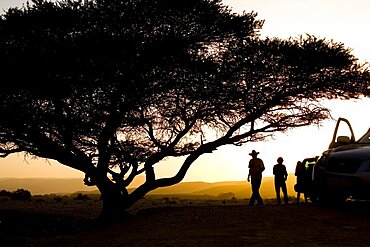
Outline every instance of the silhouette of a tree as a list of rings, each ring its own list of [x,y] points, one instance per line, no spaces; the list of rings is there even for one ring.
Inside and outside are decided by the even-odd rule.
[[[188,0],[184,1],[162,0],[134,0],[130,1],[96,0],[51,2],[39,0],[20,8],[9,9],[0,19],[0,62],[2,86],[0,96],[3,103],[0,107],[0,141],[2,158],[13,153],[24,152],[34,156],[53,160],[85,173],[85,185],[96,185],[102,195],[103,205],[102,217],[118,217],[135,202],[154,189],[179,183],[193,162],[204,153],[209,153],[222,145],[239,144],[265,139],[275,132],[318,123],[329,116],[329,111],[317,103],[324,98],[354,98],[368,93],[368,72],[364,66],[359,64],[344,45],[310,36],[287,40],[273,39],[261,39],[258,34],[264,22],[256,19],[256,13],[234,14],[218,0]],[[157,178],[155,172],[156,164],[168,157],[187,157],[174,177]],[[126,188],[138,175],[145,175],[145,182],[129,194]]]

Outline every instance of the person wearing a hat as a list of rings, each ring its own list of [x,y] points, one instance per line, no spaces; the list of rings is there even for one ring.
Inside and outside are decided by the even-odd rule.
[[[288,204],[288,198],[287,191],[286,182],[288,175],[285,165],[283,165],[283,158],[281,157],[280,156],[277,160],[277,164],[273,166],[274,182],[275,187],[277,202],[279,204],[281,204],[280,194],[280,190],[282,190],[284,196],[284,200],[285,204]]]
[[[248,182],[251,182],[252,192],[252,194],[250,200],[249,205],[254,205],[255,201],[257,200],[258,205],[263,205],[263,201],[259,191],[261,185],[262,177],[262,173],[265,169],[263,161],[259,158],[256,156],[260,153],[253,150],[252,151],[249,155],[253,156],[252,157],[252,158],[249,162],[249,166]]]

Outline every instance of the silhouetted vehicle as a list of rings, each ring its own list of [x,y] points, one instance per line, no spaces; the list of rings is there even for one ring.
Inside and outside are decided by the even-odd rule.
[[[370,129],[358,140],[356,142],[352,128],[348,120],[340,117],[337,122],[332,141],[330,144],[328,149],[322,153],[314,166],[313,173],[313,187],[317,196],[320,201],[335,202],[342,202],[351,197],[355,199],[370,199]],[[351,133],[351,137],[345,136],[337,136],[339,125],[342,123],[346,123]]]

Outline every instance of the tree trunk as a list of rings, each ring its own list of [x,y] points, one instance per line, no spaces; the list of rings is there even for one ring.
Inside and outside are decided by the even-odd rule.
[[[127,208],[128,194],[126,188],[114,183],[108,179],[105,180],[97,185],[97,186],[101,193],[101,199],[103,203],[102,211],[98,217],[98,222],[104,223],[108,223],[112,222],[119,221],[128,217],[129,213],[127,212]]]

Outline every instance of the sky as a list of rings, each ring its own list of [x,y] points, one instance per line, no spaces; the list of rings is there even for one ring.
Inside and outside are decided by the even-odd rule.
[[[308,34],[342,43],[352,49],[352,53],[362,62],[370,61],[370,34],[369,30],[370,24],[370,0],[241,0],[223,0],[224,4],[230,6],[234,12],[258,12],[257,18],[265,21],[264,26],[261,31],[261,36],[285,38]],[[276,134],[273,139],[255,143],[248,143],[240,147],[230,145],[220,148],[211,154],[204,155],[193,164],[183,181],[203,181],[207,182],[226,181],[237,181],[246,180],[248,172],[249,153],[254,149],[260,153],[259,157],[264,161],[266,168],[263,176],[272,176],[272,168],[278,157],[282,157],[289,173],[294,173],[296,162],[305,158],[320,155],[328,146],[331,141],[336,121],[329,120],[324,122],[321,126],[312,126],[300,128],[284,133]],[[0,160],[0,178],[9,177],[79,177],[84,178],[82,173],[51,160],[47,161],[43,159],[33,159],[22,154],[16,154]],[[370,128],[370,116],[367,112],[370,105],[370,99],[344,101],[338,100],[324,102],[323,104],[331,109],[333,118],[345,117],[350,121],[357,139]],[[156,173],[158,177],[165,177],[174,175],[184,158],[168,159],[156,166]],[[0,11],[12,6],[20,6],[25,0],[0,0]]]

